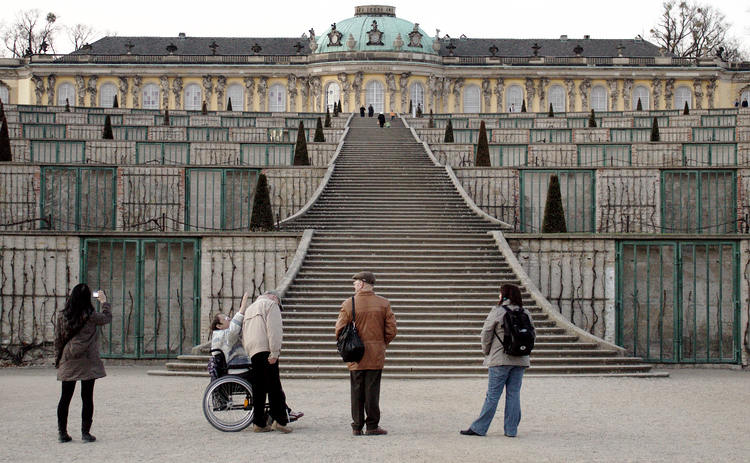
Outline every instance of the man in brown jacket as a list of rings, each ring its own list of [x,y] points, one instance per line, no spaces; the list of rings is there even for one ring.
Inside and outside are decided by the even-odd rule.
[[[379,427],[380,415],[379,401],[381,376],[385,361],[386,346],[396,337],[397,331],[396,319],[388,300],[374,294],[375,276],[370,272],[360,272],[353,276],[355,296],[344,301],[336,324],[335,332],[337,340],[342,328],[352,321],[352,300],[354,300],[355,324],[358,333],[365,346],[364,357],[358,362],[351,362],[347,364],[350,371],[352,425],[353,435],[362,435],[366,425],[366,435],[386,435],[387,431]]]

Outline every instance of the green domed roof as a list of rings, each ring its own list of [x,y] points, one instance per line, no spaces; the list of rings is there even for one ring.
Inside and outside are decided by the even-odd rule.
[[[414,23],[395,17],[395,7],[387,6],[361,6],[355,8],[355,17],[338,22],[328,29],[321,35],[316,37],[317,47],[313,54],[355,51],[397,51],[423,53],[435,55],[436,51],[432,47],[433,39],[429,36]],[[352,49],[347,43],[351,35],[356,42]],[[395,44],[399,35],[403,45],[399,47]]]

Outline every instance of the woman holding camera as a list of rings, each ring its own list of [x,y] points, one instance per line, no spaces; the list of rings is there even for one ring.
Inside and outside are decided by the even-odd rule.
[[[56,357],[55,366],[58,370],[57,379],[62,382],[62,392],[57,411],[58,419],[58,438],[61,444],[73,440],[67,432],[67,423],[69,406],[75,390],[76,381],[81,381],[82,415],[82,442],[93,442],[97,439],[90,434],[94,409],[93,400],[93,392],[95,380],[106,376],[104,365],[100,358],[98,335],[98,327],[110,323],[112,319],[111,308],[103,291],[94,292],[93,296],[101,303],[101,312],[97,312],[92,305],[92,292],[86,284],[78,284],[72,290],[63,310],[59,312],[56,326],[54,347]]]

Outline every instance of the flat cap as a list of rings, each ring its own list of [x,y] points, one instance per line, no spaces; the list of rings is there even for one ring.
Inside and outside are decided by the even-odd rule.
[[[360,280],[364,282],[369,284],[374,285],[376,280],[374,274],[371,272],[367,271],[363,271],[353,275],[352,280]]]

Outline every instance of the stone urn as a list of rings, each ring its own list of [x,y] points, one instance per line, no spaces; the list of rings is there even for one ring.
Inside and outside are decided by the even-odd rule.
[[[349,34],[349,36],[346,41],[346,45],[350,51],[354,51],[357,43],[352,34]]]
[[[400,33],[399,32],[396,38],[393,43],[393,44],[397,51],[400,51],[404,44],[404,42],[402,38]]]

